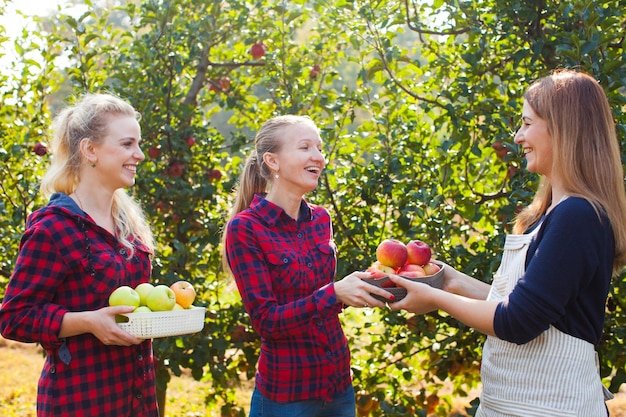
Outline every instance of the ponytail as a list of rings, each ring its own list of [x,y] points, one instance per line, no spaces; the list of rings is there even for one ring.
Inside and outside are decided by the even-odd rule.
[[[259,162],[257,151],[253,151],[251,155],[247,159],[242,172],[240,176],[238,188],[236,192],[235,201],[230,214],[229,220],[233,218],[235,215],[249,207],[255,194],[265,192],[268,183],[267,174],[262,171],[267,169],[262,162]]]

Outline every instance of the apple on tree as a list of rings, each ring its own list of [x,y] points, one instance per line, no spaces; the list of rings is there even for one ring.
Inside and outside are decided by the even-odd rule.
[[[37,142],[34,146],[34,148],[33,149],[35,154],[39,156],[43,156],[47,154],[48,150],[47,146],[45,144],[41,142]]]
[[[309,75],[311,79],[315,79],[319,74],[321,70],[321,68],[319,64],[315,64],[311,69]]]
[[[156,159],[161,155],[161,151],[158,147],[154,146],[151,146],[147,151],[148,154],[151,159]]]
[[[256,42],[258,43],[253,44],[250,49],[250,53],[255,60],[262,58],[265,54],[267,50],[267,48],[265,44],[261,42]]]

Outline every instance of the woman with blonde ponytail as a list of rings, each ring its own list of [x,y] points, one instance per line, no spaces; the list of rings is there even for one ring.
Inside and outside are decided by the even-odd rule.
[[[115,315],[131,312],[134,306],[108,306],[109,295],[120,286],[135,287],[151,277],[151,259],[154,249],[153,236],[140,207],[123,189],[134,185],[138,164],[145,159],[140,147],[141,137],[138,114],[131,105],[119,98],[108,94],[87,94],[55,117],[51,147],[52,163],[42,181],[41,191],[49,200],[48,204],[30,215],[22,238],[18,257],[0,309],[0,331],[5,338],[38,343],[46,350],[46,359],[38,384],[37,417],[88,416],[111,417],[158,417],[154,366],[151,341],[139,339],[122,330],[116,323]]]
[[[396,276],[392,280],[408,289],[408,297],[391,307],[420,314],[440,309],[487,335],[482,357],[481,374],[483,389],[476,417],[534,416],[556,417],[571,416],[608,416],[605,401],[614,396],[603,386],[599,373],[595,348],[602,338],[607,297],[613,276],[619,274],[626,263],[626,195],[624,189],[624,176],[614,122],[608,100],[600,84],[589,75],[571,70],[559,70],[533,83],[525,94],[520,127],[515,138],[525,157],[527,170],[541,175],[541,182],[533,203],[519,214],[512,234],[506,237],[502,261],[490,285],[447,267],[445,291],[409,283]]]
[[[350,352],[338,317],[345,306],[362,307],[383,307],[384,303],[371,296],[372,292],[391,300],[392,294],[360,280],[371,275],[364,272],[355,272],[335,282],[336,256],[330,215],[326,209],[306,201],[303,196],[316,188],[326,162],[322,152],[322,141],[317,127],[309,117],[288,115],[272,118],[262,126],[255,138],[255,147],[244,166],[231,215],[224,233],[224,264],[234,277],[245,308],[262,342],[249,416],[354,417],[356,412],[354,390],[351,383]]]

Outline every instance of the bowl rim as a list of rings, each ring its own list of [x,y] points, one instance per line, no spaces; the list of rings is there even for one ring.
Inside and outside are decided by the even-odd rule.
[[[444,273],[445,263],[442,262],[435,259],[431,259],[430,262],[436,263],[441,269],[434,274],[418,277],[410,277],[404,276],[399,274],[398,276],[416,282],[422,282],[433,281],[437,279]],[[364,281],[370,284],[386,289],[393,288],[398,288],[396,287],[383,287],[382,284],[388,282],[390,279],[388,275],[380,278],[360,278]]]

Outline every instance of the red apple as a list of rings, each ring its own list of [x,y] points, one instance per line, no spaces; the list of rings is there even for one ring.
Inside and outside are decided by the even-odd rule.
[[[33,150],[35,154],[39,156],[43,156],[47,154],[48,150],[47,146],[44,144],[40,142],[37,142],[34,146]]]
[[[408,254],[407,253],[407,248],[405,244],[395,239],[384,239],[378,246],[376,250],[376,259],[383,265],[394,268],[398,268],[404,265],[407,261]]]
[[[512,165],[507,168],[507,176],[506,174],[507,179],[510,179],[515,175],[518,170],[519,169],[515,166]]]
[[[189,136],[191,137],[188,137],[186,141],[187,141],[187,145],[190,147],[192,147],[195,143],[195,138],[193,136]]]
[[[422,277],[427,275],[423,267],[419,265],[415,264],[407,263],[398,270],[398,275],[406,277],[413,278]]]
[[[428,262],[427,264],[423,266],[423,269],[427,276],[433,275],[438,272],[439,272],[440,268],[438,265],[432,262]]]
[[[250,49],[250,53],[255,60],[262,58],[265,54],[267,50],[267,48],[264,43],[260,42],[256,42],[258,43],[253,44]]]
[[[312,79],[316,78],[319,74],[321,70],[321,69],[320,65],[316,64],[311,68],[309,76]]]
[[[412,240],[406,245],[407,253],[407,263],[419,265],[425,265],[430,261],[431,257],[431,250],[428,244],[420,240]]]
[[[382,265],[380,262],[376,261],[365,271],[372,273],[372,277],[373,279],[377,279],[382,278],[395,273],[394,269],[388,266]]]
[[[219,180],[222,178],[223,174],[219,169],[212,169],[207,172],[207,173],[210,179],[213,180]]]
[[[505,156],[509,153],[509,149],[500,141],[496,141],[492,146],[495,151],[497,156],[500,160],[504,160]]]
[[[182,280],[174,283],[169,287],[174,291],[177,304],[184,308],[189,308],[195,300],[196,295],[194,287],[187,281]]]
[[[155,159],[159,157],[161,155],[161,151],[158,147],[154,146],[151,146],[147,151],[148,154],[151,159]]]
[[[231,82],[229,78],[227,77],[223,77],[216,80],[213,80],[209,81],[209,91],[216,92],[225,92],[229,90],[231,86]]]
[[[169,165],[168,170],[168,175],[171,177],[179,177],[183,175],[184,169],[183,165],[179,162],[175,161]]]
[[[231,83],[230,79],[227,77],[223,77],[218,80],[218,82],[219,88],[223,91],[227,91],[230,89]]]
[[[389,279],[381,282],[381,288],[391,288],[396,287],[395,283]]]

